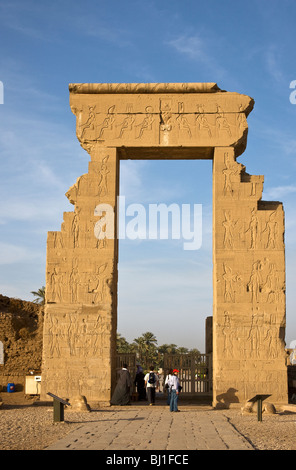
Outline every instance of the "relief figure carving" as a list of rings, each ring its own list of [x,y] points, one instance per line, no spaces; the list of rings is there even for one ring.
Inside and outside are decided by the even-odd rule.
[[[110,175],[110,171],[108,168],[107,161],[108,163],[109,156],[105,156],[107,157],[104,157],[99,172],[100,176],[100,180],[98,186],[99,187],[98,191],[98,195],[101,196],[106,196],[108,193],[108,184],[107,177],[109,173]]]
[[[124,133],[129,132],[127,131],[132,131],[134,122],[135,122],[135,116],[132,114],[128,114],[124,119],[121,124],[117,125],[117,127],[120,127],[119,135],[116,137],[119,139],[123,137]]]
[[[222,277],[223,277],[225,289],[224,292],[224,301],[227,302],[235,302],[235,292],[234,283],[236,283],[242,279],[236,274],[235,276],[232,272],[232,268],[224,264],[224,273]]]
[[[73,303],[77,303],[78,299],[78,287],[80,279],[80,278],[76,264],[72,269],[71,273],[70,274],[70,280],[71,298],[71,302]]]
[[[250,239],[251,237],[250,246],[251,249],[255,249],[257,247],[259,230],[259,222],[258,218],[256,214],[256,210],[254,209],[252,209],[251,214],[251,218],[249,226],[245,233],[250,233]]]
[[[78,218],[77,214],[74,214],[73,220],[72,223],[71,230],[73,237],[73,246],[74,248],[78,248],[79,244],[79,229]]]
[[[62,250],[64,247],[62,236],[62,233],[60,232],[55,232],[54,235],[54,248],[56,248],[58,250]]]
[[[145,109],[146,115],[142,122],[135,127],[140,127],[139,133],[137,137],[135,138],[141,138],[143,135],[145,131],[150,131],[152,130],[152,126],[154,122],[153,112],[153,108],[151,106],[147,106]]]
[[[186,131],[190,139],[192,136],[192,134],[190,126],[188,121],[184,114],[184,103],[180,102],[178,105],[178,110],[179,114],[176,119],[178,123],[180,131]]]
[[[261,293],[262,289],[263,282],[262,279],[262,268],[263,270],[262,261],[258,260],[254,263],[253,263],[251,275],[249,282],[247,285],[247,291],[251,293],[251,299],[252,303],[258,303],[259,301],[259,294]]]
[[[83,124],[81,126],[81,133],[80,138],[83,139],[84,137],[85,132],[89,129],[92,130],[94,130],[94,123],[96,118],[94,110],[95,110],[95,107],[89,107],[89,115],[87,121]]]
[[[171,123],[172,118],[172,114],[170,110],[166,110],[166,108],[160,112],[160,127],[161,131],[165,131],[170,132],[172,129],[172,121]]]
[[[52,303],[61,302],[62,300],[62,295],[64,284],[64,275],[56,265],[50,273],[49,272],[48,287],[48,291],[49,293],[47,298],[47,302]]]
[[[224,342],[223,353],[224,355],[229,357],[233,357],[233,337],[232,339],[233,333],[233,329],[231,323],[230,316],[228,311],[224,311],[224,324],[222,328],[222,332],[224,337]]]
[[[203,107],[199,105],[197,105],[197,115],[195,120],[199,130],[200,131],[204,130],[207,131],[209,137],[212,137],[211,127],[204,113]]]
[[[251,349],[250,354],[251,357],[255,358],[259,358],[260,356],[261,348],[260,350],[261,342],[261,337],[262,325],[260,325],[260,322],[261,318],[257,314],[253,314],[252,317],[252,321],[248,337],[247,339],[250,344]]]
[[[269,219],[266,224],[265,228],[263,231],[263,233],[267,232],[267,241],[266,248],[276,248],[276,241],[278,238],[278,224],[276,220],[276,213],[274,210],[269,217]]]
[[[108,109],[108,110],[106,118],[103,121],[100,125],[100,131],[98,137],[98,139],[102,138],[104,133],[106,129],[111,130],[114,122],[115,120],[114,109],[115,111],[115,104]]]
[[[97,274],[92,277],[89,282],[88,288],[88,292],[93,294],[93,303],[96,303],[95,304],[104,300],[106,296],[107,288],[107,280],[108,276],[106,274],[106,269],[109,263],[105,263],[98,267]]]
[[[230,137],[232,135],[230,127],[230,123],[229,125],[227,118],[226,119],[225,114],[220,106],[217,103],[217,108],[216,123],[218,132],[218,136],[221,131],[226,131]]]
[[[272,262],[269,265],[269,271],[266,277],[266,280],[262,288],[262,292],[266,295],[265,299],[267,303],[274,303],[278,304],[284,300],[284,286],[281,285],[280,278],[275,266]]]
[[[231,212],[229,211],[224,211],[224,214],[225,218],[222,224],[224,228],[224,240],[223,244],[225,249],[233,249],[234,233],[234,229],[238,221],[234,222],[231,218]]]
[[[49,320],[48,335],[49,333],[49,353],[51,358],[56,357],[60,358],[60,351],[59,340],[60,336],[59,327],[59,322],[57,318],[55,316],[54,318],[50,317]]]
[[[232,186],[232,176],[236,176],[237,175],[239,170],[237,166],[236,162],[232,161],[231,160],[227,151],[224,155],[225,168],[222,171],[222,172],[224,176],[224,194],[230,193],[232,195],[233,191]]]

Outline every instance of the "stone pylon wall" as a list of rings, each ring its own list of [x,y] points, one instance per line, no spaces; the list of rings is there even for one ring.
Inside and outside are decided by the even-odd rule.
[[[44,398],[47,391],[63,397],[86,396],[89,402],[104,402],[110,400],[112,377],[116,369],[116,346],[115,342],[117,318],[117,262],[117,239],[98,239],[93,232],[97,222],[105,216],[104,212],[98,217],[95,210],[98,203],[110,205],[116,211],[118,188],[118,162],[116,149],[109,149],[92,147],[88,173],[81,176],[66,194],[70,201],[75,207],[74,212],[65,212],[61,232],[49,232],[47,244],[46,289],[46,308],[44,333],[42,381],[45,385],[42,390]]]
[[[217,147],[214,154],[213,165],[213,263],[214,308],[213,319],[214,404],[219,407],[247,400],[258,394],[271,394],[274,402],[287,402],[287,376],[285,346],[285,266],[284,243],[284,214],[282,204],[278,202],[262,202],[263,176],[253,176],[247,174],[243,165],[236,162],[233,148],[225,147]]]
[[[60,232],[48,232],[46,278],[46,296],[43,349],[42,382],[42,399],[49,392],[68,398],[83,394],[89,402],[109,402],[115,382],[116,364],[117,284],[118,249],[116,236],[117,202],[119,187],[119,160],[128,158],[179,159],[213,159],[213,165],[213,374],[214,404],[220,406],[243,401],[258,393],[271,394],[274,402],[287,401],[287,381],[284,350],[285,312],[284,216],[281,203],[262,202],[263,176],[248,176],[243,166],[235,161],[246,148],[248,126],[246,119],[254,104],[249,96],[221,91],[214,83],[165,84],[70,84],[70,107],[76,118],[76,133],[81,145],[90,155],[89,172],[81,176],[66,194],[75,210],[65,213]],[[100,203],[112,208],[114,237],[98,239],[98,231],[104,230],[103,213],[98,215],[96,208]]]

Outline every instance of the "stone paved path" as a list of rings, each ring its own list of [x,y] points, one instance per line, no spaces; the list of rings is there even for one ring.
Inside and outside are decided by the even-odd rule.
[[[251,444],[229,423],[227,418],[222,411],[216,411],[208,407],[184,408],[178,413],[171,413],[166,406],[132,406],[126,407],[115,407],[91,412],[93,420],[83,424],[66,437],[44,450],[123,450],[127,451],[138,450],[154,451],[197,450],[253,450]],[[97,419],[94,420],[93,412],[97,414]]]

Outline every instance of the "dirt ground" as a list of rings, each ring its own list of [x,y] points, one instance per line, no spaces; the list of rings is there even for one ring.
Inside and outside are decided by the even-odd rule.
[[[53,423],[53,406],[42,406],[32,397],[26,398],[23,392],[1,393],[2,405],[0,409],[0,450],[41,450],[65,436],[83,423],[98,419],[98,413],[71,412],[65,415],[65,421],[60,423]],[[278,412],[274,415],[263,415],[263,421],[258,423],[256,414],[242,415],[239,409],[233,410],[220,410],[216,413],[222,413],[228,418],[230,423],[244,436],[248,439],[255,449],[260,450],[296,450],[295,434],[296,426],[296,413],[289,414]]]

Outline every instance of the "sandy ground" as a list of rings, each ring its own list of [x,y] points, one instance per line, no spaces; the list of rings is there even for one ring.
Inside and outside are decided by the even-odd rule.
[[[53,406],[37,406],[32,398],[28,399],[20,391],[12,394],[1,393],[3,404],[0,410],[0,450],[41,450],[65,436],[83,423],[98,420],[102,411],[96,410],[87,413],[71,412],[65,412],[65,421],[60,423],[53,423]],[[248,439],[255,449],[262,450],[296,450],[295,434],[296,428],[296,414],[284,414],[279,412],[275,415],[263,415],[263,421],[258,423],[256,414],[242,416],[240,409],[232,410],[216,411],[228,417],[230,423],[244,436]]]

